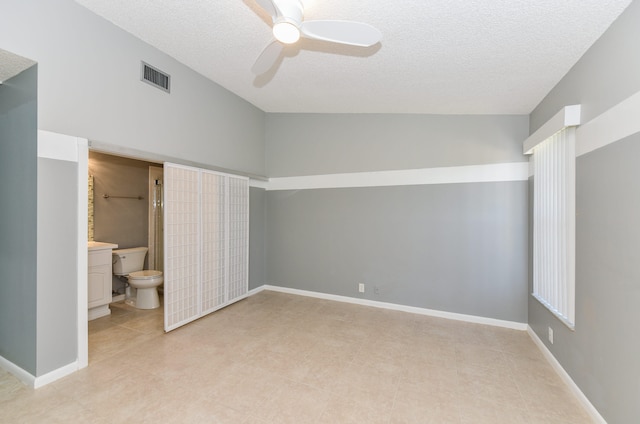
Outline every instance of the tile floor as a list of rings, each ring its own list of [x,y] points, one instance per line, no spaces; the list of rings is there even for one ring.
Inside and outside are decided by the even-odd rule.
[[[524,331],[517,331],[266,291],[164,335],[161,311],[137,311],[123,304],[115,304],[111,316],[90,322],[90,367],[35,391],[28,388],[0,369],[0,422],[5,423],[238,423],[439,423],[509,423],[587,423],[591,421]]]

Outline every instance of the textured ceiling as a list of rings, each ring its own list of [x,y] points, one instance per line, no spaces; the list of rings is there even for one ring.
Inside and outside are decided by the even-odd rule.
[[[14,54],[0,48],[0,83],[13,77],[35,64],[36,62],[33,61]]]
[[[347,47],[324,42],[305,40],[287,49],[285,58],[269,73],[256,78],[249,70],[256,58],[271,39],[270,17],[252,0],[75,0],[81,4],[267,112],[483,114],[528,114],[554,86],[629,4],[632,0],[398,0],[394,1],[304,0],[305,19],[337,19],[362,21],[377,27],[383,34],[382,42],[369,48]]]

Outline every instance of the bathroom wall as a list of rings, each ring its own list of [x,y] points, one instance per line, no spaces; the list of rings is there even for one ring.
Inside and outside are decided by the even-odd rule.
[[[94,241],[94,180],[92,175],[89,175],[88,178],[88,212],[88,236],[87,234],[88,241]]]
[[[148,215],[149,199],[148,192],[149,166],[162,166],[157,164],[90,151],[88,164],[89,172],[94,181],[94,206],[93,211],[94,241],[117,243],[119,248],[126,248],[144,246],[148,246]],[[113,290],[121,292],[124,286],[123,281],[113,276]],[[125,199],[112,197],[104,198],[104,193],[113,196],[142,196],[143,200],[133,199]],[[148,255],[145,259],[144,267],[148,269]]]
[[[148,166],[159,166],[152,163],[108,155],[96,152],[89,152],[89,173],[94,179],[94,239],[98,241],[116,243],[121,248],[148,246]],[[124,199],[111,197],[107,199],[103,197],[104,193],[113,196],[142,196],[143,200],[131,199]]]

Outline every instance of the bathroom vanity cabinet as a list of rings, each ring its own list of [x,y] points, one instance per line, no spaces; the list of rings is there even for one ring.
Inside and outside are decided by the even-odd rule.
[[[111,314],[109,306],[112,300],[112,250],[118,247],[117,244],[98,242],[88,242],[88,319],[91,320]]]

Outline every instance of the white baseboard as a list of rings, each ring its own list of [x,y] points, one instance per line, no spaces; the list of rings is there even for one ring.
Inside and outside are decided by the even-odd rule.
[[[31,374],[12,362],[1,356],[0,357],[0,367],[4,369],[13,375],[21,381],[26,385],[30,387],[34,387],[36,377]]]
[[[252,296],[265,290],[266,285],[263,285],[248,291],[247,296],[248,297]]]
[[[79,369],[79,365],[77,361],[74,362],[59,368],[41,376],[35,378],[33,388],[36,389],[46,385],[71,374],[75,372]]]
[[[250,295],[256,294],[263,290],[267,290],[310,297],[374,307],[442,318],[473,323],[488,325],[524,331],[528,328],[527,323],[522,323],[483,317],[422,308],[357,298],[296,289],[282,287],[270,285],[265,285],[250,291]]]
[[[605,420],[568,374],[530,326],[527,326],[527,331],[530,337],[541,351],[547,360],[556,372],[592,418],[595,424],[607,424]]]
[[[110,315],[111,311],[109,305],[107,304],[108,305],[103,305],[89,309],[88,312],[88,319],[89,321],[106,316]]]
[[[74,362],[52,371],[42,376],[36,377],[10,361],[0,356],[0,368],[4,369],[13,375],[29,387],[36,389],[44,386],[68,375],[78,370],[79,366],[77,361]]]

